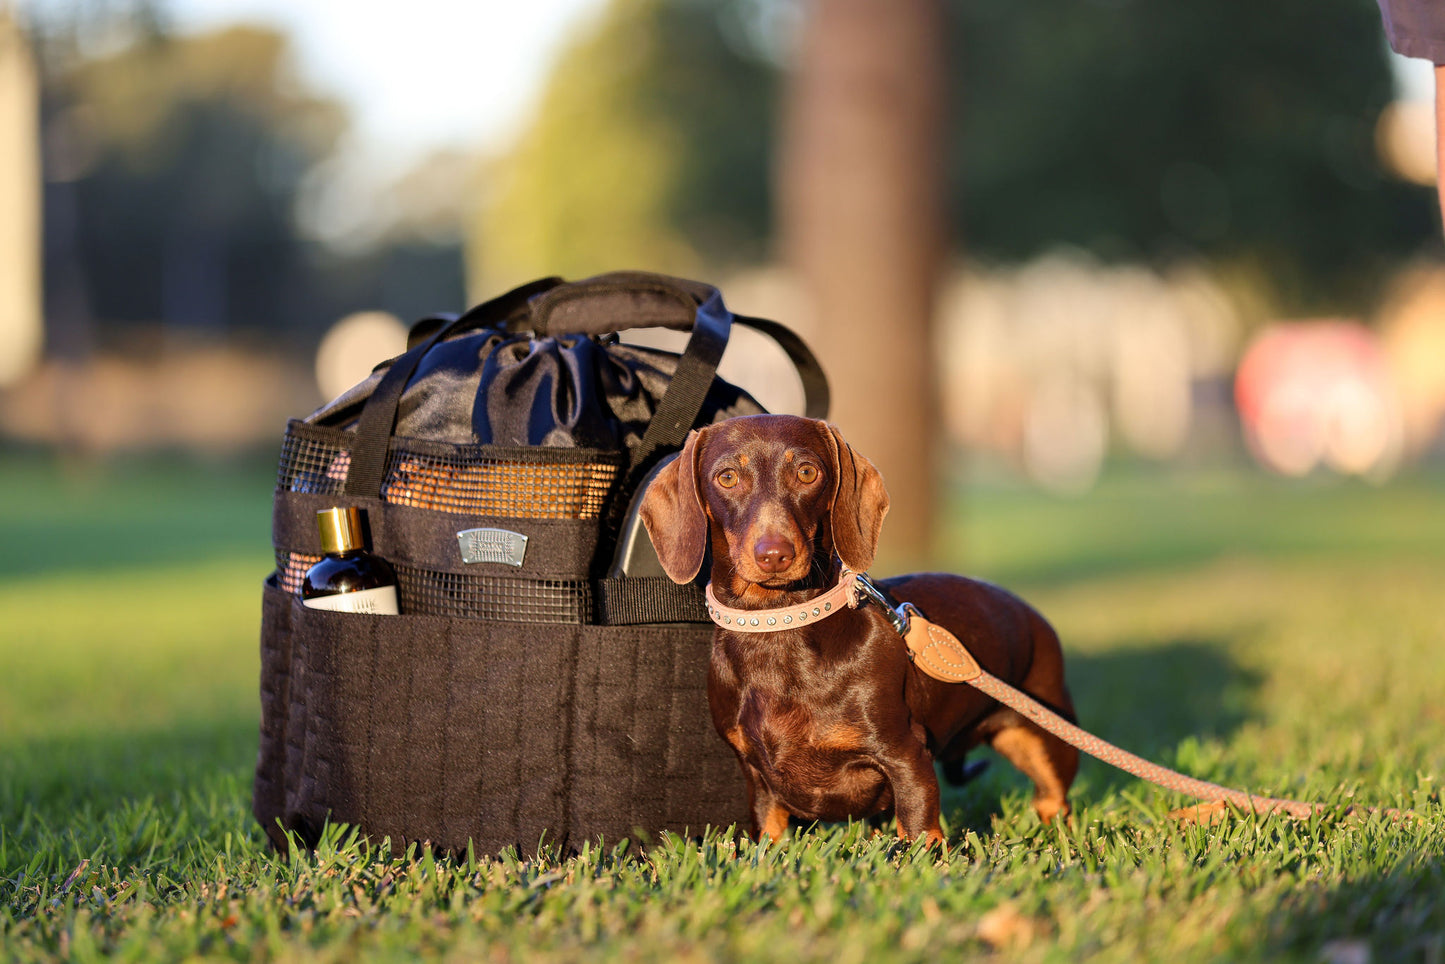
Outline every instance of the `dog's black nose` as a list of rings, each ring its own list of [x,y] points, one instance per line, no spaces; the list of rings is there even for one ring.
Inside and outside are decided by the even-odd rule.
[[[787,569],[793,562],[795,555],[795,549],[789,541],[779,536],[765,535],[754,546],[755,560],[762,571],[770,573],[780,572]]]

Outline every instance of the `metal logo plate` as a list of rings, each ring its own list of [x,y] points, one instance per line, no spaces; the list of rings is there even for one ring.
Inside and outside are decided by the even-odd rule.
[[[518,566],[523,564],[529,537],[520,533],[498,528],[477,528],[457,532],[461,557],[465,563],[496,563]]]

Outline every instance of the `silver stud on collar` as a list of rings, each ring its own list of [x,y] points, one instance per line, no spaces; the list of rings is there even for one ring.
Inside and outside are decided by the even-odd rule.
[[[783,621],[785,625],[789,624],[793,621],[793,617],[790,615],[784,616]]]

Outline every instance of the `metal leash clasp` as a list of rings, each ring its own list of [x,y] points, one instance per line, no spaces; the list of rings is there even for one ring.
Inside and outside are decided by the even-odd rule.
[[[855,585],[864,600],[879,605],[897,633],[902,637],[906,638],[910,630],[912,616],[922,616],[921,612],[912,603],[904,602],[894,608],[882,591],[877,588],[866,574],[857,572]]]

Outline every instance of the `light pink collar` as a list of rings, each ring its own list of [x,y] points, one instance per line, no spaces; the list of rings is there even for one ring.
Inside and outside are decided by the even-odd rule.
[[[845,608],[853,608],[859,603],[855,588],[858,575],[845,567],[836,586],[812,600],[792,606],[755,610],[738,609],[722,605],[714,595],[712,584],[708,583],[705,589],[707,612],[715,624],[730,631],[748,633],[766,633],[795,628],[810,621],[818,621]]]

